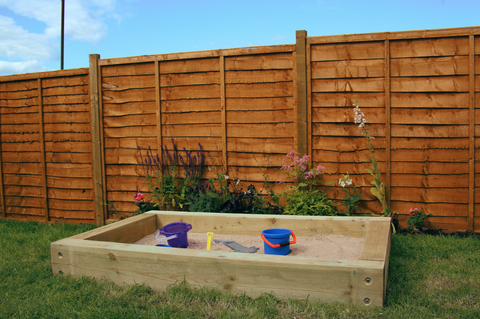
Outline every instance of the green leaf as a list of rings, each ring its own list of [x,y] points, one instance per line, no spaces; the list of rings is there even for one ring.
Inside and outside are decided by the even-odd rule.
[[[351,197],[351,199],[352,203],[355,202],[359,201],[361,198],[361,194],[358,194],[358,195]]]
[[[371,193],[380,200],[382,200],[382,197],[378,189],[373,187],[371,188],[370,189]]]

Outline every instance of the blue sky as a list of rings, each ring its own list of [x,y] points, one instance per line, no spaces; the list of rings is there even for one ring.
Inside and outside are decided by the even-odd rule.
[[[198,0],[66,0],[65,25],[65,69],[88,67],[88,54],[99,53],[102,58],[108,58],[241,47],[295,43],[295,30],[307,30],[309,36],[432,29],[476,26],[480,25],[480,0],[381,0],[377,1],[341,0],[288,0],[241,0],[206,1]],[[60,69],[61,0],[0,0],[0,75],[56,70]]]

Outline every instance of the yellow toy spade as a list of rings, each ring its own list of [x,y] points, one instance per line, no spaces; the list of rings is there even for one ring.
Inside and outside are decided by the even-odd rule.
[[[207,246],[206,250],[209,251],[211,247],[212,238],[214,234],[213,232],[207,232],[208,239]]]

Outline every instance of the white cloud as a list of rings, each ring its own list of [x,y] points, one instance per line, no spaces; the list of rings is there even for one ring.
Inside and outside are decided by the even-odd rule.
[[[41,62],[37,60],[30,60],[32,61],[16,62],[12,62],[0,61],[0,75],[19,74],[25,73],[36,72],[47,71],[47,68],[43,66]]]
[[[0,6],[6,7],[18,15],[37,20],[45,24],[45,29],[40,33],[30,32],[19,25],[11,17],[0,16],[0,57],[5,57],[11,60],[24,59],[23,65],[18,62],[4,62],[0,64],[0,74],[5,74],[5,70],[20,69],[31,73],[39,69],[38,63],[42,64],[42,61],[50,61],[59,59],[58,49],[61,30],[61,1],[55,0],[0,0]],[[85,41],[96,44],[107,34],[106,20],[111,18],[120,21],[122,17],[114,10],[118,1],[112,0],[65,0],[65,38],[77,41]],[[28,66],[32,67],[32,70],[23,69]]]
[[[50,59],[55,56],[55,46],[47,35],[30,33],[20,26],[16,25],[14,20],[8,17],[0,16],[0,36],[0,56],[11,58],[32,59]]]
[[[69,0],[65,2],[65,37],[75,40],[82,40],[95,43],[105,36],[107,28],[104,19],[110,17],[119,18],[115,11],[115,0]],[[44,34],[50,37],[56,37],[60,36],[61,28],[61,1],[43,0],[0,0],[0,5],[7,7],[17,14],[43,22],[47,25]]]

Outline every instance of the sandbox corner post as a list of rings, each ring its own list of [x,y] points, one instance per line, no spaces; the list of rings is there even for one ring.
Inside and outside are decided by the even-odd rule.
[[[104,225],[105,221],[104,210],[103,174],[102,159],[102,142],[101,125],[100,121],[102,117],[100,113],[99,74],[98,60],[100,59],[100,54],[89,54],[89,71],[90,89],[91,123],[92,145],[92,156],[94,192],[94,205],[95,217],[97,226]]]

